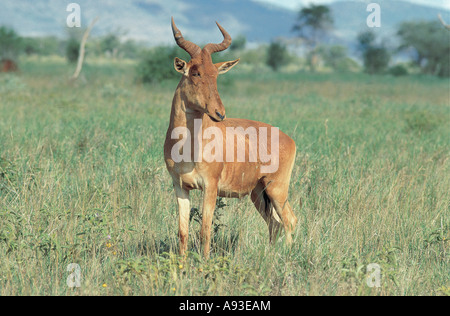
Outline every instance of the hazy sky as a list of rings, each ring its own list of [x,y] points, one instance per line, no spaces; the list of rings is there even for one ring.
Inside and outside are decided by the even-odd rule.
[[[320,4],[333,3],[331,2],[343,1],[341,0],[257,0],[257,1],[273,3],[278,5],[296,9],[302,4],[307,4],[311,3]],[[450,0],[402,0],[404,1],[414,3],[431,6],[441,8],[445,8],[450,10]],[[356,0],[369,3],[373,2],[376,3],[376,0]]]

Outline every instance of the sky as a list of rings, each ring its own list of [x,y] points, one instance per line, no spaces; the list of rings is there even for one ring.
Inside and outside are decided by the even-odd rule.
[[[343,0],[256,0],[258,1],[271,3],[293,9],[298,9],[301,4],[307,4],[311,3],[318,4],[326,4],[341,1]],[[444,8],[445,9],[450,10],[450,0],[402,0],[408,2],[440,8]],[[358,0],[360,1],[369,3],[373,2],[376,3],[376,0]]]

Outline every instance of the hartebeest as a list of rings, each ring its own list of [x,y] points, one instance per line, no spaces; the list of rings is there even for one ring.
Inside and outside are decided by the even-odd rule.
[[[238,60],[213,64],[211,54],[226,50],[231,44],[231,36],[217,23],[224,38],[221,44],[207,44],[203,49],[184,38],[172,19],[172,29],[176,43],[192,57],[188,63],[176,57],[174,63],[175,70],[183,75],[174,95],[169,125],[164,146],[165,160],[168,170],[172,177],[179,210],[179,224],[180,254],[184,255],[187,249],[190,211],[189,191],[196,189],[204,191],[202,214],[202,224],[200,238],[203,244],[203,253],[205,257],[209,256],[211,237],[211,229],[217,196],[239,198],[250,194],[254,204],[268,225],[271,242],[277,237],[279,230],[283,225],[286,235],[286,243],[292,244],[291,234],[296,224],[297,220],[287,199],[290,180],[296,153],[296,144],[290,137],[267,124],[250,120],[226,118],[225,109],[217,89],[217,76],[227,72],[239,62]],[[269,170],[267,160],[254,155],[257,151],[255,147],[260,147],[260,152],[270,149],[272,154],[276,152],[276,169]],[[198,152],[207,154],[207,145],[211,156],[221,152],[228,159],[217,159],[213,160],[208,157],[199,158]],[[245,159],[239,158],[240,152],[244,151]],[[230,130],[235,133],[230,135]],[[276,147],[277,151],[271,148]]]
[[[14,72],[18,71],[18,69],[17,64],[12,60],[8,59],[4,59],[0,61],[1,67],[1,72]]]

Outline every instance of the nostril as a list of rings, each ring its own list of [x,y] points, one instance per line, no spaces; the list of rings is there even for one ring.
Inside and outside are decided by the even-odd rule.
[[[216,115],[222,120],[224,120],[225,116],[223,116],[217,111],[216,110]]]

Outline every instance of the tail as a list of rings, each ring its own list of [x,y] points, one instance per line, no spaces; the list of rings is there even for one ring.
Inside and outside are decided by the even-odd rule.
[[[271,218],[272,214],[272,210],[271,203],[270,199],[264,189],[263,193],[263,197],[265,202],[265,213],[268,218]]]

